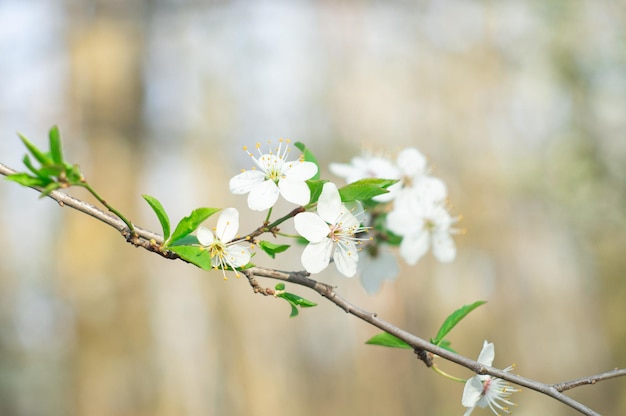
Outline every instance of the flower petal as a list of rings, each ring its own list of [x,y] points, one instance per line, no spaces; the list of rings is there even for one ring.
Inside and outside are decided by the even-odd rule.
[[[329,264],[331,251],[332,251],[333,243],[331,239],[326,238],[321,241],[316,243],[309,243],[303,251],[301,258],[302,266],[310,273],[318,273],[325,269]]]
[[[454,260],[456,256],[456,247],[453,239],[447,231],[444,231],[435,233],[432,237],[432,243],[433,255],[441,262],[445,263],[450,262]]]
[[[239,214],[237,209],[233,208],[228,208],[223,210],[217,222],[216,235],[222,242],[226,243],[234,239],[237,233],[239,225]]]
[[[278,185],[281,195],[288,201],[298,205],[306,205],[310,200],[310,190],[306,182],[289,178],[284,178],[279,181]]]
[[[301,162],[297,161],[295,162],[287,162],[288,169],[284,173],[286,178],[303,182],[313,177],[317,173],[318,169],[316,164],[311,162],[305,161]]]
[[[359,264],[359,268],[362,285],[369,295],[373,295],[379,291],[383,280],[392,280],[396,278],[399,272],[398,263],[393,255],[379,246],[377,257],[373,257],[370,255],[364,255]]]
[[[407,148],[402,151],[398,154],[397,161],[397,165],[400,169],[404,175],[411,177],[422,174],[426,168],[426,159],[422,153],[418,150],[414,148]]]
[[[421,231],[407,236],[406,235],[403,239],[400,246],[400,253],[401,255],[409,265],[415,265],[422,256],[428,251],[429,245],[429,234],[425,231]]]
[[[358,251],[353,241],[340,240],[335,249],[333,258],[338,271],[347,277],[352,277],[356,274],[358,259]]]
[[[249,192],[257,185],[261,183],[265,180],[265,173],[261,171],[257,170],[249,170],[241,173],[237,175],[230,179],[229,184],[230,191],[234,194],[244,194]]]
[[[493,343],[488,343],[485,339],[483,347],[481,351],[477,360],[480,363],[484,365],[491,366],[495,357],[495,348]]]
[[[271,180],[268,180],[256,185],[249,193],[247,201],[250,209],[258,211],[263,211],[272,207],[278,199],[279,195],[279,190],[275,183]]]
[[[317,211],[320,217],[329,224],[335,224],[341,212],[342,205],[340,196],[335,183],[327,182],[323,186],[318,202]]]
[[[462,399],[462,405],[466,407],[474,408],[478,403],[483,393],[483,383],[476,375],[467,381],[464,388]]]
[[[196,232],[196,236],[198,240],[201,245],[207,247],[213,244],[214,242],[214,236],[212,232],[207,228],[202,226],[198,227],[198,228]]]
[[[415,182],[412,188],[415,192],[419,200],[427,203],[440,202],[444,201],[447,196],[447,188],[445,184],[441,179],[425,175]]]
[[[226,255],[231,267],[241,267],[246,265],[249,261],[251,257],[251,253],[250,249],[247,245],[239,244],[233,244],[226,247]]]
[[[299,234],[310,242],[317,243],[327,237],[330,232],[330,228],[327,223],[322,220],[319,215],[309,212],[305,212],[296,215],[294,219],[294,225],[296,230]]]

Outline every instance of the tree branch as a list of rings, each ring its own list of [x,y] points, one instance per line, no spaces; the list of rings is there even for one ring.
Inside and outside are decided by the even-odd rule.
[[[583,378],[550,385],[555,389],[560,392],[575,388],[584,385],[591,385],[595,384],[599,381],[601,381],[622,376],[626,376],[626,369],[619,369],[615,369],[601,374],[589,376]]]
[[[598,416],[598,413],[562,393],[563,391],[583,385],[594,384],[603,380],[626,375],[626,369],[616,369],[609,372],[572,381],[549,385],[483,364],[439,347],[380,318],[377,314],[365,310],[353,304],[335,292],[334,287],[310,278],[307,272],[290,272],[258,267],[253,267],[242,271],[248,279],[255,292],[265,295],[273,295],[276,291],[261,286],[254,278],[261,277],[284,281],[312,289],[346,312],[404,341],[414,349],[420,359],[429,367],[432,363],[433,356],[437,356],[469,369],[477,374],[493,376],[544,394],[555,399],[588,416]],[[61,207],[70,207],[93,217],[119,231],[129,243],[148,250],[169,259],[181,259],[176,253],[160,247],[163,242],[163,236],[137,226],[132,232],[123,221],[93,205],[59,191],[53,191],[47,196],[58,202]],[[16,171],[0,163],[0,174],[5,175],[16,173]],[[43,191],[37,187],[31,187],[39,192]]]

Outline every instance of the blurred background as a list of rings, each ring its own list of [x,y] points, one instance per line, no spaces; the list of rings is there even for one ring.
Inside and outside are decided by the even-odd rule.
[[[470,315],[449,337],[459,353],[476,358],[485,339],[496,343],[495,365],[502,368],[516,362],[517,373],[546,382],[559,382],[626,366],[626,138],[626,7],[612,0],[467,1],[463,0],[366,1],[0,0],[0,162],[19,169],[25,150],[15,133],[19,131],[41,146],[47,145],[47,130],[56,123],[61,129],[68,160],[79,163],[89,180],[109,201],[143,227],[158,230],[158,222],[140,196],[144,193],[160,198],[174,222],[200,206],[240,208],[243,233],[259,225],[265,216],[248,211],[244,197],[229,194],[227,180],[252,163],[240,147],[283,137],[305,142],[321,161],[323,176],[333,179],[327,163],[345,162],[365,149],[393,157],[402,147],[415,146],[428,156],[435,175],[447,182],[453,215],[463,215],[456,262],[440,265],[429,255],[369,297],[356,279],[344,279],[331,267],[317,277],[355,303],[424,338],[434,336],[440,322],[457,307],[483,298],[489,302]],[[131,248],[117,232],[86,216],[37,197],[35,192],[2,180],[0,187],[0,415],[459,415],[463,385],[438,377],[409,352],[363,345],[377,331],[303,288],[287,288],[320,304],[290,320],[288,303],[253,294],[245,280],[208,273]],[[572,396],[603,414],[626,414],[626,380],[618,379],[571,391]],[[576,415],[574,411],[528,389],[514,396],[516,415]],[[298,270],[300,253],[293,250],[273,261],[260,252],[255,259],[259,265]],[[440,362],[445,371],[468,378],[470,371]],[[274,209],[278,214],[292,208],[286,203]]]

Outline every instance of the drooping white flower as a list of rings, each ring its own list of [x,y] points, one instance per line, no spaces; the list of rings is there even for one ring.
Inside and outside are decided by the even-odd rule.
[[[301,160],[287,161],[289,151],[288,140],[283,150],[283,141],[281,140],[275,154],[270,148],[269,153],[262,154],[260,150],[260,144],[255,145],[260,156],[256,157],[248,152],[258,169],[244,171],[230,179],[229,185],[231,192],[235,194],[248,194],[247,202],[250,209],[258,211],[263,211],[274,206],[280,194],[288,201],[300,205],[306,205],[310,199],[310,191],[305,181],[313,177],[317,172],[317,167],[314,163]]]
[[[510,408],[507,406],[515,406],[515,404],[508,399],[512,394],[520,389],[513,388],[504,380],[487,375],[477,375],[467,380],[465,385],[462,400],[462,405],[468,408],[463,416],[469,416],[477,406],[484,408],[488,406],[497,416],[500,411],[510,414]],[[477,361],[482,364],[487,366],[491,366],[495,357],[495,351],[494,344],[484,341],[483,347]],[[509,371],[514,367],[510,366],[503,371]]]
[[[235,269],[243,266],[247,264],[251,257],[251,252],[249,246],[245,243],[241,241],[232,242],[236,236],[239,226],[239,212],[234,208],[228,208],[223,210],[218,219],[217,226],[215,230],[215,234],[207,228],[200,226],[196,233],[199,243],[209,251],[211,259],[211,264],[213,268],[222,270],[225,279],[225,269],[229,268],[234,269],[237,277],[240,276]]]
[[[336,186],[332,183],[325,183],[318,201],[317,213],[307,212],[301,213],[295,216],[294,223],[296,231],[309,242],[302,253],[301,260],[304,267],[309,273],[319,273],[330,264],[331,254],[338,271],[347,277],[356,275],[358,259],[358,245],[362,239],[356,235],[366,230],[361,226],[359,219],[342,203]]]
[[[394,255],[390,252],[385,244],[378,244],[375,248],[375,252],[371,252],[369,247],[364,250],[358,265],[358,269],[360,276],[362,285],[368,294],[372,295],[378,292],[383,281],[395,279],[399,273],[399,267]]]
[[[420,201],[416,199],[395,200],[394,210],[387,215],[387,227],[394,233],[403,237],[400,247],[400,254],[408,264],[413,265],[432,247],[433,254],[440,262],[452,262],[456,256],[456,247],[451,235],[457,231],[451,227],[456,220],[452,218],[443,205],[439,203]]]

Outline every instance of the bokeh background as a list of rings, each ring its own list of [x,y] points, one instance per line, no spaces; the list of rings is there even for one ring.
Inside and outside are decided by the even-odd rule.
[[[227,180],[251,163],[240,147],[282,137],[305,142],[319,158],[326,177],[330,161],[345,162],[365,149],[393,157],[402,147],[415,146],[429,156],[434,174],[448,183],[452,213],[463,216],[456,262],[444,265],[428,256],[414,267],[403,266],[398,280],[385,283],[377,295],[368,297],[357,279],[344,279],[331,268],[317,276],[357,304],[421,336],[432,337],[445,316],[459,306],[481,299],[488,301],[450,334],[458,352],[476,358],[485,338],[496,343],[496,366],[517,365],[517,373],[546,382],[563,381],[626,366],[626,138],[626,9],[623,2],[608,0],[465,1],[461,0],[368,1],[2,0],[0,4],[0,162],[19,169],[24,149],[14,132],[18,131],[44,147],[49,127],[59,124],[69,160],[79,162],[88,179],[112,203],[143,227],[158,230],[158,223],[140,196],[143,192],[158,197],[175,220],[199,206],[236,207],[242,211],[242,231],[258,226],[264,215],[247,211],[245,199],[228,193]],[[38,198],[34,192],[3,180],[0,189],[0,415],[460,415],[463,384],[447,381],[425,368],[410,352],[363,345],[376,331],[302,288],[293,291],[320,303],[291,320],[287,303],[253,294],[245,280],[208,273],[131,248],[116,232],[86,216]],[[571,395],[603,414],[626,414],[626,380],[614,380],[572,391]],[[527,389],[514,397],[517,415],[573,415],[578,413]],[[259,252],[257,264],[297,270],[299,253],[290,251],[274,262]],[[446,371],[469,378],[469,371],[443,363]]]

